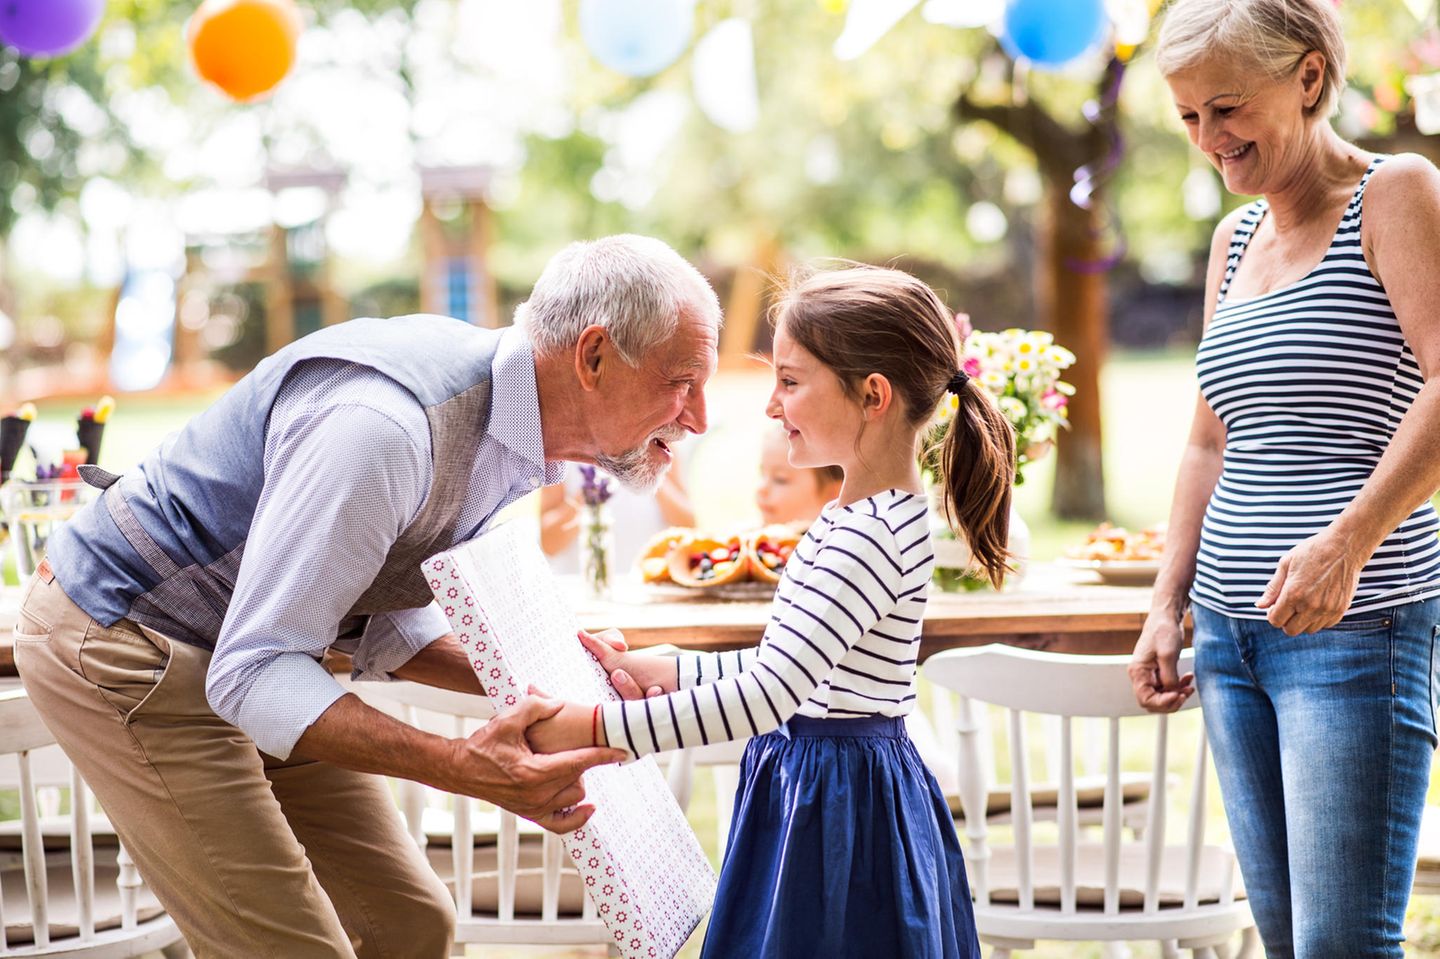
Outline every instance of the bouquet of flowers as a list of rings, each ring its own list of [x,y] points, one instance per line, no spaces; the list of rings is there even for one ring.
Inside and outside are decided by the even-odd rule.
[[[1066,405],[1075,388],[1059,378],[1076,360],[1072,352],[1055,344],[1050,333],[1013,329],[992,333],[974,330],[965,314],[956,315],[963,371],[990,394],[1016,433],[1015,484],[1023,483],[1023,467],[1047,453],[1060,429],[1068,426]],[[972,570],[969,549],[949,528],[932,502],[931,532],[937,554],[933,580],[945,591],[969,591],[989,589],[988,580]],[[921,456],[921,471],[932,486],[938,478],[940,449],[951,418],[958,408],[958,397],[948,394],[927,432]],[[1013,579],[1023,575],[1029,535],[1012,509],[1010,550],[1016,555],[1017,571]]]
[[[957,331],[962,343],[962,369],[989,392],[1016,433],[1016,485],[1023,482],[1023,467],[1046,454],[1053,443],[1060,428],[1068,427],[1067,406],[1075,388],[1059,378],[1076,360],[1070,351],[1054,343],[1051,333],[1013,329],[993,333],[974,330],[965,314],[956,315]],[[927,434],[921,469],[933,480],[938,474],[939,445],[958,406],[958,397],[947,394]]]

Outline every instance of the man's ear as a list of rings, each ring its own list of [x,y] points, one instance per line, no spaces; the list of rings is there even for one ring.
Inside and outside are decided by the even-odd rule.
[[[866,420],[879,418],[889,409],[894,399],[892,388],[887,378],[881,374],[873,373],[866,377],[861,386],[861,399],[862,411]]]
[[[574,354],[576,375],[582,389],[589,392],[597,389],[610,355],[610,346],[606,329],[597,325],[591,325],[582,332],[576,343]]]

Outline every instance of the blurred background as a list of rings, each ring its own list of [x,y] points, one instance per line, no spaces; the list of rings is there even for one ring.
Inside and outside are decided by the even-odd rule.
[[[1080,358],[1065,377],[1078,388],[1056,454],[1029,470],[1021,501],[1041,559],[1102,518],[1138,525],[1162,519],[1195,391],[1188,369],[1200,322],[1205,252],[1216,221],[1245,198],[1226,196],[1215,172],[1191,150],[1149,55],[1159,0],[583,0],[355,0],[211,0],[16,0],[0,33],[0,239],[0,412],[38,399],[41,421],[69,422],[102,392],[120,397],[102,465],[121,471],[269,352],[308,332],[353,316],[435,311],[485,325],[505,324],[550,255],[570,240],[629,230],[665,238],[710,276],[726,309],[722,375],[712,394],[717,430],[692,446],[686,468],[701,523],[743,522],[752,508],[745,476],[761,431],[769,290],[793,266],[833,257],[899,265],[927,279],[980,329],[1044,328]],[[1348,0],[1340,5],[1350,44],[1350,83],[1335,124],[1369,149],[1440,154],[1427,99],[1440,56],[1435,0]]]
[[[486,326],[506,325],[547,259],[568,241],[625,231],[662,237],[709,276],[726,311],[721,371],[709,391],[713,429],[684,448],[684,472],[700,526],[751,525],[768,378],[766,309],[777,277],[830,257],[897,265],[926,279],[980,330],[1045,329],[1079,358],[1064,378],[1077,388],[1054,453],[1028,468],[1018,500],[1038,559],[1054,558],[1102,519],[1137,527],[1163,520],[1195,397],[1192,354],[1199,333],[1208,240],[1220,217],[1249,198],[1227,196],[1214,170],[1191,149],[1150,56],[1161,0],[171,0],[11,0],[0,9],[0,415],[36,404],[29,442],[54,451],[73,444],[76,416],[105,393],[117,398],[99,464],[123,472],[269,353],[310,331],[356,316],[438,312]],[[1349,40],[1350,72],[1336,127],[1368,150],[1440,156],[1440,31],[1435,0],[1337,0]],[[1413,955],[1440,955],[1440,910],[1417,902],[1408,931]],[[15,475],[33,476],[37,462],[22,451]]]

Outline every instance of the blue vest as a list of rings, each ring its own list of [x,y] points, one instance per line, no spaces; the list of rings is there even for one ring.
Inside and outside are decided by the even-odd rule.
[[[268,418],[280,387],[293,366],[316,358],[340,359],[373,368],[408,389],[424,408],[430,429],[432,483],[421,510],[391,548],[380,573],[349,613],[355,616],[426,605],[432,597],[418,567],[425,558],[454,544],[455,527],[490,410],[492,363],[501,334],[440,316],[417,315],[391,319],[357,319],[312,333],[267,358],[208,409],[162,443],[135,470],[119,477],[86,467],[86,479],[106,491],[54,534],[46,552],[57,579],[74,603],[106,627],[123,618],[142,623],[171,638],[212,650],[234,589],[247,536],[264,483],[263,458]]]

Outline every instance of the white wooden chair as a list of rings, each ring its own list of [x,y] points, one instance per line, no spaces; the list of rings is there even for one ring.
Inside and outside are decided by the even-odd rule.
[[[922,666],[926,678],[962,695],[956,722],[959,734],[961,797],[965,810],[966,855],[980,939],[993,947],[994,959],[1007,959],[1014,950],[1032,949],[1037,940],[1113,942],[1158,940],[1166,957],[1188,949],[1195,959],[1227,959],[1235,934],[1242,934],[1240,957],[1248,956],[1258,940],[1231,849],[1205,843],[1207,747],[1202,727],[1193,770],[1182,770],[1170,761],[1169,717],[1147,715],[1135,701],[1126,670],[1128,657],[1068,656],[997,646],[937,653]],[[1012,844],[992,844],[985,815],[986,789],[975,712],[975,703],[993,704],[1007,710],[1012,798]],[[1077,716],[1106,719],[1107,741],[1102,840],[1080,841],[1073,725]],[[1037,842],[1030,790],[1030,758],[1026,714],[1059,717],[1058,839]],[[1154,728],[1148,818],[1141,840],[1125,840],[1121,819],[1121,718],[1141,717]],[[1190,781],[1183,846],[1166,844],[1171,780]],[[1182,672],[1191,668],[1188,650],[1180,663]],[[1185,708],[1199,706],[1194,696]]]
[[[926,680],[922,675],[918,680],[927,691],[930,704],[929,715],[917,709],[906,717],[908,732],[925,762],[935,775],[958,826],[963,828],[964,812],[960,797],[958,768],[959,742],[955,719],[955,694]],[[1047,717],[1042,745],[1046,774],[1043,780],[1029,782],[1033,820],[1055,822],[1058,818],[1059,745],[1059,717]],[[1081,760],[1085,773],[1076,776],[1075,788],[1079,827],[1102,826],[1104,788],[1103,757],[1098,756],[1091,738]],[[1121,772],[1121,823],[1139,838],[1148,819],[1150,779],[1142,773]],[[1011,787],[1008,783],[987,782],[986,819],[991,826],[1010,824]],[[980,709],[972,711],[981,753],[982,771],[994,768],[988,710]]]
[[[471,799],[444,794],[412,781],[398,781],[400,807],[410,833],[455,895],[457,917],[455,952],[462,953],[468,943],[538,945],[614,944],[584,892],[578,872],[569,866],[559,837],[509,812]],[[486,697],[442,690],[407,682],[345,684],[366,702],[422,729],[453,737],[469,735],[495,715]]]
[[[123,959],[162,950],[168,959],[190,956],[177,927],[143,886],[132,860],[94,811],[88,788],[59,752],[23,689],[0,691],[0,792],[18,791],[19,819],[0,824],[0,957],[66,956]],[[43,792],[60,776],[69,792],[71,813],[42,815]]]

